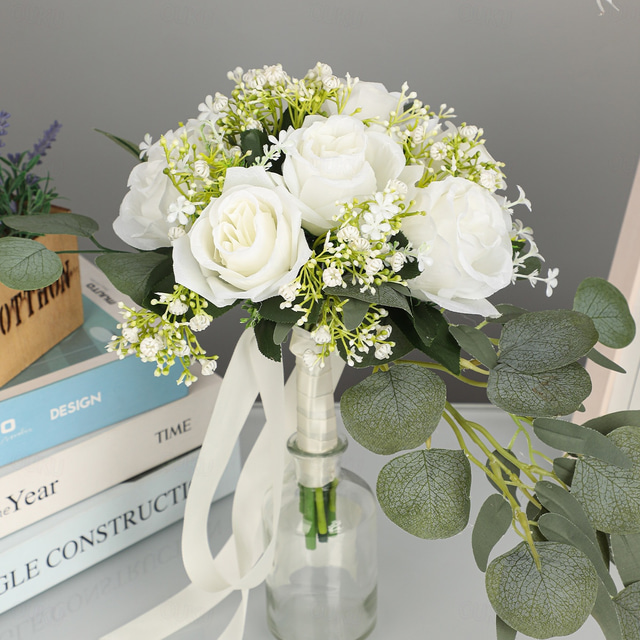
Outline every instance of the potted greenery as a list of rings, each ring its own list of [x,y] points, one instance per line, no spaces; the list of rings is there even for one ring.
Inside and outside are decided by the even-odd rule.
[[[25,243],[36,247],[35,260],[46,254],[46,250],[62,254],[64,259],[58,261],[49,283],[43,287],[30,287],[24,275],[29,269],[29,265],[19,260],[14,269],[0,276],[0,349],[3,355],[0,371],[0,385],[4,384],[82,324],[83,318],[79,272],[76,237],[71,235],[40,235],[9,227],[1,221],[6,216],[27,217],[38,214],[51,214],[69,211],[52,204],[59,197],[48,176],[39,176],[35,171],[54,141],[61,125],[55,120],[31,150],[0,157],[0,237],[3,241],[1,251],[4,258],[8,258]],[[7,131],[10,114],[0,110],[0,147],[6,146],[2,138]]]

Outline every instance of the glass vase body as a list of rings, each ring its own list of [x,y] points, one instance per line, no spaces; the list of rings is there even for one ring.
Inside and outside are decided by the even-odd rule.
[[[346,447],[346,440],[340,438],[334,450],[320,454],[304,452],[297,446],[296,435],[287,444],[295,462],[285,479],[276,542],[274,566],[266,581],[268,625],[273,635],[280,640],[362,640],[370,634],[376,623],[377,586],[376,501],[367,483],[354,473],[341,468],[339,460]],[[323,487],[304,487],[299,481],[303,466],[314,461],[332,466],[335,474],[334,479]],[[318,523],[318,509],[324,512],[325,523]],[[272,536],[267,524],[267,535]]]

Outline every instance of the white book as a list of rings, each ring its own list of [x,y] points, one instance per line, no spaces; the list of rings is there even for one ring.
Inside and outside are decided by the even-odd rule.
[[[0,468],[0,539],[173,458],[199,447],[202,443],[221,384],[221,378],[215,375],[200,378],[192,387],[188,396],[87,435]]]
[[[121,484],[0,541],[0,614],[16,606],[143,539],[183,517],[185,504],[197,458],[197,450],[137,478]],[[237,446],[219,485],[214,500],[222,498],[234,490],[240,470],[239,450]]]

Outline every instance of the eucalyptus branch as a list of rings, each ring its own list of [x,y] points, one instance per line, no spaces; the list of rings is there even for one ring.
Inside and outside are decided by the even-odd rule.
[[[427,368],[445,372],[462,382],[471,386],[486,388],[487,384],[486,382],[474,380],[451,372],[450,370],[443,365],[436,363],[404,359],[400,359],[395,362],[409,364],[413,364]]]

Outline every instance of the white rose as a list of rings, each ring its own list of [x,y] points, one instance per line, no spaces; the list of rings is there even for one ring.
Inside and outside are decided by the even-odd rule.
[[[350,96],[342,110],[342,114],[351,115],[361,120],[369,120],[373,119],[381,122],[389,120],[390,113],[399,109],[400,92],[389,92],[383,84],[379,83],[358,81],[352,88]],[[328,113],[333,114],[337,113],[337,108],[334,102],[328,100],[323,107]]]
[[[203,211],[186,236],[175,241],[173,256],[176,281],[201,295],[220,307],[229,305],[239,299],[248,299],[255,302],[277,295],[280,287],[293,281],[311,254],[301,226],[301,204],[280,185],[276,184],[263,167],[237,168],[228,169],[221,196],[210,203]]]
[[[512,273],[511,218],[487,190],[463,178],[449,177],[442,181],[432,183],[424,189],[417,189],[412,195],[416,200],[415,211],[426,211],[427,216],[412,216],[403,220],[402,230],[419,254],[418,258],[425,267],[420,275],[407,282],[414,295],[434,302],[450,311],[479,314],[485,316],[497,315],[496,308],[485,299],[510,284]]]
[[[289,145],[283,165],[283,177],[288,190],[311,209],[303,218],[305,228],[318,235],[335,225],[333,216],[340,213],[336,201],[350,201],[356,197],[366,197],[384,189],[389,181],[399,177],[406,165],[402,146],[385,134],[367,127],[357,118],[344,115],[335,115],[328,118],[320,116],[307,116],[301,128],[291,131],[286,139]]]
[[[148,161],[136,165],[131,172],[128,181],[129,191],[122,201],[118,216],[112,225],[116,234],[129,245],[142,250],[151,250],[171,245],[170,233],[173,226],[167,218],[170,206],[178,200],[180,193],[164,173],[168,165],[165,151],[159,140],[150,146],[147,151]],[[186,132],[190,144],[196,146],[196,153],[205,150],[201,140],[200,129],[201,123],[196,120],[189,120],[185,126],[173,131],[169,131],[163,136],[169,146]],[[173,150],[171,155],[177,158],[177,151]]]
[[[167,213],[171,204],[181,195],[163,172],[167,165],[165,160],[150,160],[133,167],[128,182],[129,191],[122,201],[118,215],[113,224],[114,232],[129,245],[142,250],[151,250],[170,245],[169,231],[172,225],[167,218]]]

